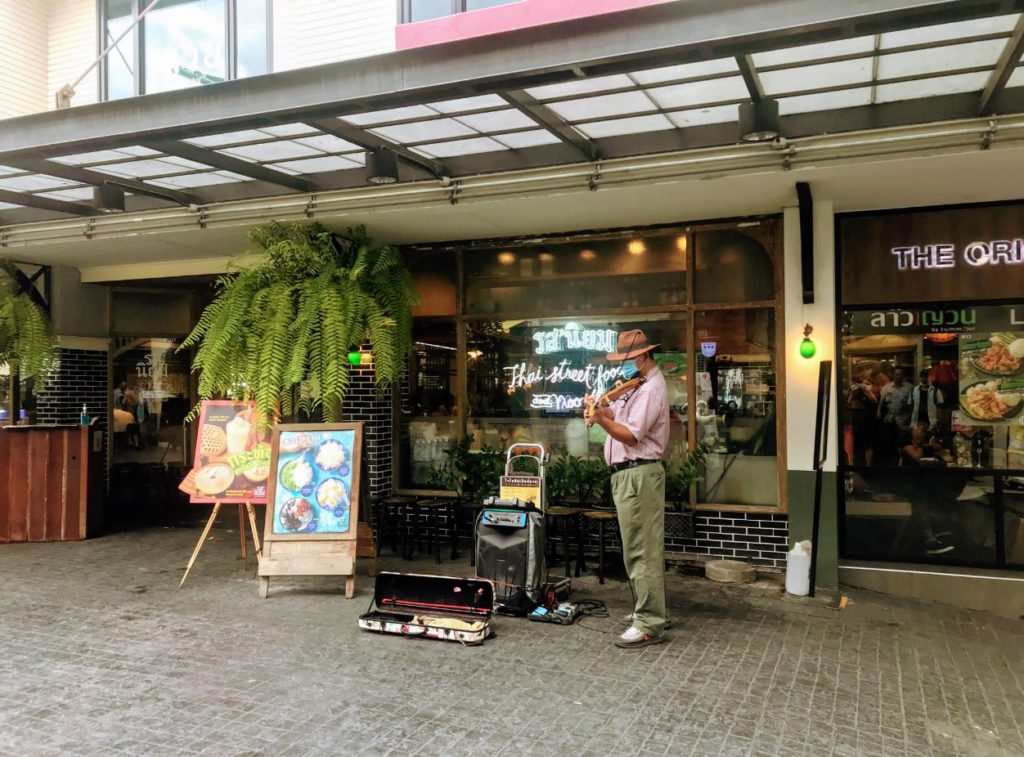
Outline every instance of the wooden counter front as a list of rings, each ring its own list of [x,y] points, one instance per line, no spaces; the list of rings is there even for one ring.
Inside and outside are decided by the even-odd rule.
[[[103,430],[78,426],[8,426],[0,430],[0,543],[80,540],[85,538],[97,520],[102,499],[102,435],[98,452],[92,452],[90,442],[93,434],[102,434]]]

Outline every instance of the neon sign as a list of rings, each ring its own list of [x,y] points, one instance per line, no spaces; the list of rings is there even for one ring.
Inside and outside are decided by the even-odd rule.
[[[955,268],[957,264],[956,246],[946,243],[936,243],[922,246],[916,245],[895,247],[890,250],[891,254],[896,257],[898,270],[902,271],[915,270],[938,270]],[[1024,239],[1010,240],[975,241],[966,245],[962,251],[960,256],[965,263],[973,267],[1004,265],[1024,265]]]
[[[584,327],[574,323],[569,323],[564,326],[551,329],[534,332],[533,338],[536,343],[535,350],[536,355],[543,355],[563,352],[571,350],[580,350],[607,353],[614,353],[616,348],[617,331],[610,329],[597,329]]]

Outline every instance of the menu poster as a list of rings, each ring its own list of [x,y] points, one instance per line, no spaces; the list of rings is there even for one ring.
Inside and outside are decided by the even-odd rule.
[[[964,425],[980,426],[1007,425],[1024,425],[1024,332],[999,331],[959,335],[959,424]]]
[[[297,426],[275,427],[272,443],[272,477],[270,489],[272,508],[268,516],[267,538],[354,538],[359,490],[359,468],[361,437],[361,427],[355,424],[304,424]]]
[[[191,503],[242,503],[266,503],[267,481],[270,471],[271,448],[267,438],[268,434],[256,420],[254,403],[225,400],[211,400],[202,403],[196,440],[193,468],[178,488],[189,494]]]

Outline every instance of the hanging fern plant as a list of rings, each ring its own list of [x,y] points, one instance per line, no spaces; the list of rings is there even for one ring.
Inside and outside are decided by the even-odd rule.
[[[377,388],[382,391],[402,375],[411,342],[412,307],[418,299],[410,275],[395,247],[375,245],[361,226],[336,235],[321,225],[270,223],[251,230],[248,240],[265,251],[261,259],[219,279],[217,295],[181,347],[198,347],[192,369],[201,373],[197,392],[202,400],[241,391],[247,399],[254,399],[258,413],[264,417],[291,416],[298,409],[310,414],[318,407],[326,421],[337,420],[350,378],[347,355],[352,347],[370,342]]]
[[[47,312],[25,292],[19,293],[17,283],[19,273],[14,264],[7,261],[0,261],[0,365],[6,364],[12,375],[17,374],[23,379],[34,377],[44,378],[57,368],[58,361],[57,342]]]

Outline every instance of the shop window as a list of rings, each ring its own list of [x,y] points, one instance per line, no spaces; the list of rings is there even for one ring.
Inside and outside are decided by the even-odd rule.
[[[190,360],[187,354],[177,352],[180,341],[171,339],[120,337],[117,342],[112,361],[113,394],[112,399],[112,460],[114,464],[156,464],[174,466],[184,466],[190,457],[185,420],[194,402],[191,390]]]
[[[454,320],[417,319],[414,325],[413,338],[407,386],[402,389],[402,413],[399,428],[400,445],[399,484],[402,488],[419,489],[439,488],[437,473],[444,461],[446,452],[458,437],[458,383],[456,329]]]
[[[466,252],[466,310],[467,314],[538,315],[586,315],[592,313],[637,310],[665,310],[686,305],[686,268],[688,236],[678,233],[619,235],[582,241],[470,250]]]
[[[843,551],[846,556],[857,559],[936,562],[993,566],[997,565],[997,549],[995,537],[996,483],[993,476],[978,475],[968,471],[921,467],[906,471],[888,469],[849,471],[844,474],[845,498],[844,540]],[[1019,541],[1019,513],[1011,539]]]
[[[666,377],[671,415],[670,448],[686,448],[687,358],[685,346],[686,320],[683,315],[636,316],[620,319],[597,316],[574,319],[544,319],[474,322],[467,325],[467,389],[469,401],[467,428],[477,449],[484,447],[502,449],[515,442],[542,442],[554,457],[562,453],[602,458],[605,433],[598,427],[587,429],[583,420],[583,399],[586,394],[600,395],[621,379],[618,363],[608,363],[606,354],[614,350],[616,335],[623,330],[642,328],[650,340],[661,345],[656,359]]]
[[[698,311],[695,318],[696,339],[700,348],[696,355],[695,413],[696,437],[710,448],[698,486],[698,500],[703,503],[773,505],[778,502],[775,318],[774,308]]]
[[[164,0],[142,19],[103,60],[104,99],[112,100],[137,95],[168,91],[267,73],[269,69],[269,0]],[[101,4],[101,23],[104,48],[113,43],[135,20],[148,3],[143,0],[105,0]]]
[[[697,303],[752,302],[766,302],[775,300],[775,284],[773,260],[769,251],[771,244],[767,234],[771,233],[768,226],[755,225],[744,229],[718,229],[696,232],[695,237],[695,294]]]
[[[400,18],[400,23],[406,23],[430,20],[469,11],[479,10],[509,4],[520,0],[402,0],[400,7],[401,11]]]

